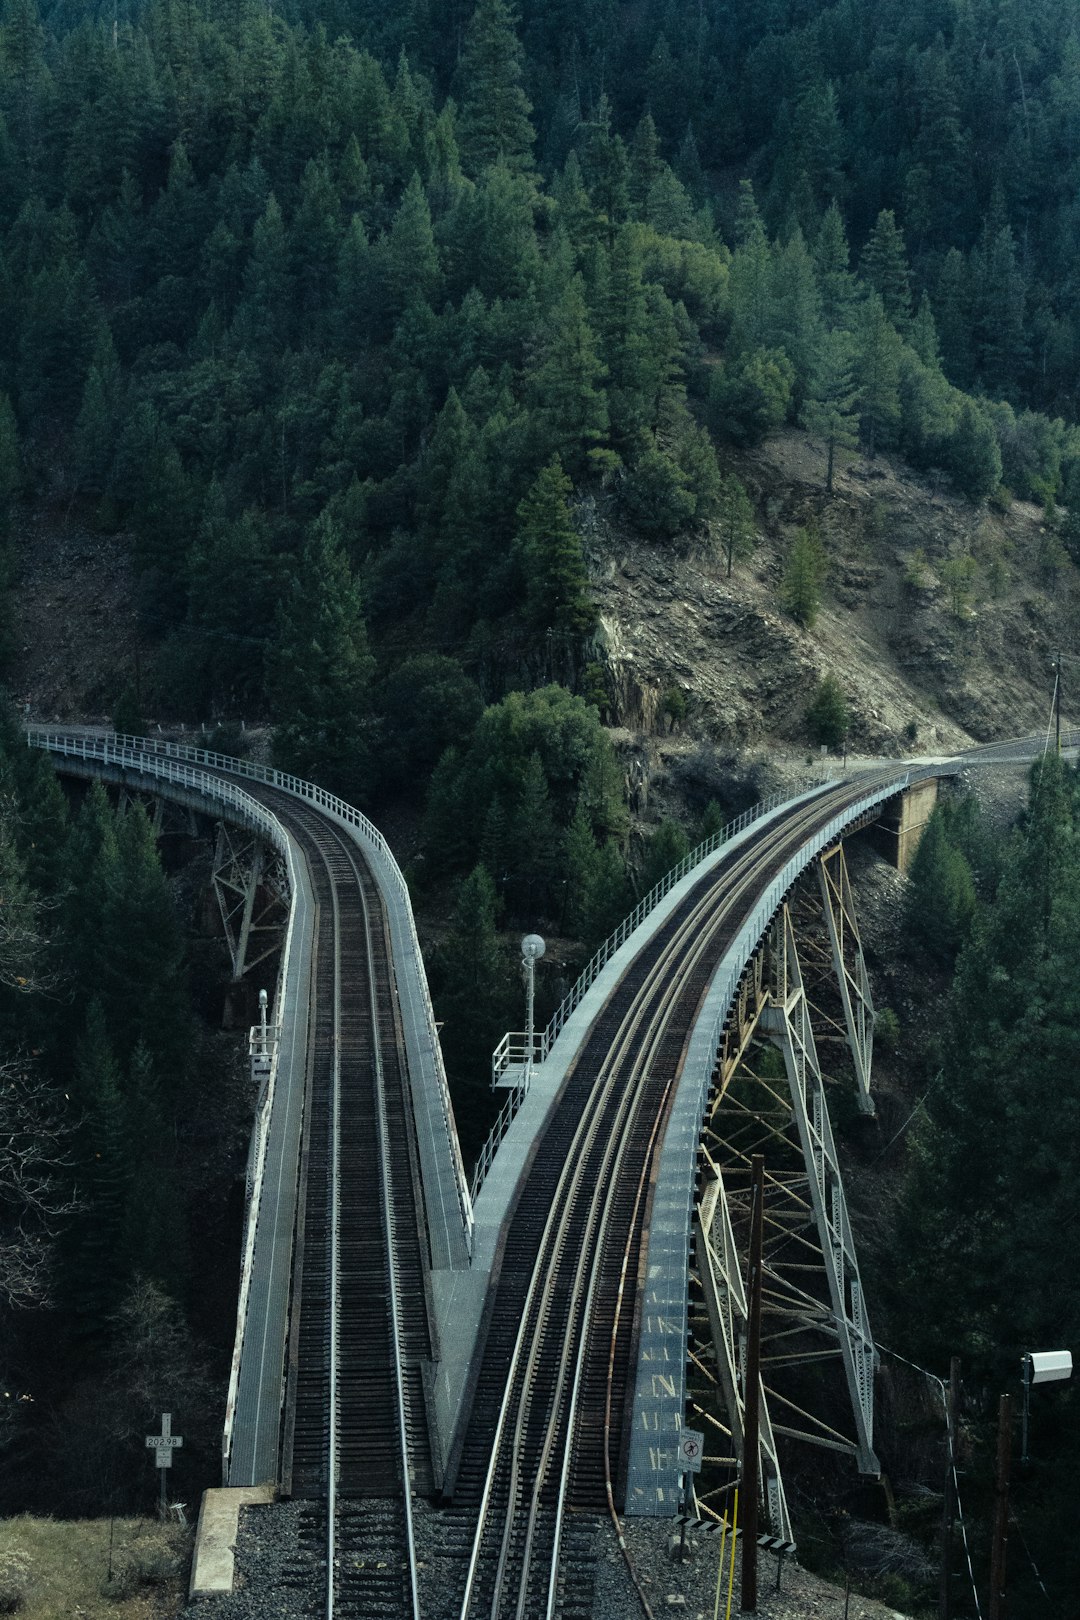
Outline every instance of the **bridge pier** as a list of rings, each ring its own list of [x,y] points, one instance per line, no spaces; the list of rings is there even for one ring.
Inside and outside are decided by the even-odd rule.
[[[930,777],[915,782],[887,802],[878,823],[884,839],[884,847],[888,857],[901,873],[906,874],[938,798],[938,778]]]

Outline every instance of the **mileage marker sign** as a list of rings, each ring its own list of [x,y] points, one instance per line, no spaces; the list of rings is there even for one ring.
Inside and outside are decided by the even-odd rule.
[[[160,1487],[160,1498],[159,1509],[160,1515],[163,1521],[166,1515],[166,1484],[167,1476],[164,1471],[172,1466],[173,1450],[183,1445],[182,1437],[173,1435],[171,1431],[171,1413],[162,1413],[161,1433],[156,1435],[147,1435],[145,1441],[146,1447],[155,1451],[155,1463],[159,1471]]]

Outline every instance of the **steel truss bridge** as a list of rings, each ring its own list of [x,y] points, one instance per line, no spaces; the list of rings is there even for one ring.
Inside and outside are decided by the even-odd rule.
[[[270,1483],[311,1505],[311,1535],[321,1539],[328,1616],[583,1617],[591,1612],[592,1529],[601,1515],[723,1517],[743,1466],[751,1158],[765,1154],[764,1294],[758,1475],[769,1529],[791,1540],[779,1442],[810,1440],[876,1475],[873,1426],[874,1347],[827,1103],[827,1082],[841,1048],[857,1108],[872,1112],[873,1007],[844,854],[845,837],[876,824],[904,861],[949,767],[871,771],[750,811],[676,868],[597,954],[523,1065],[523,1036],[509,1036],[496,1054],[496,1079],[514,1082],[471,1187],[466,1180],[405,882],[381,834],[357,811],[302,779],[164,740],[30,730],[63,773],[101,779],[214,828],[214,881],[235,978],[277,965],[270,1019],[251,1033],[257,1098],[236,1346],[224,1431],[223,1473],[229,1487]],[[437,1498],[438,1582],[427,1587],[414,1550],[419,1499]],[[687,1425],[705,1433],[705,1466],[694,1491],[679,1445]]]

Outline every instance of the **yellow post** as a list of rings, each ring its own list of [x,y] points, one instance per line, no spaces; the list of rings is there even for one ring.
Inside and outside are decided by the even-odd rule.
[[[730,1566],[727,1601],[725,1615],[725,1620],[730,1620],[735,1570],[736,1545],[738,1530],[738,1506],[739,1492],[737,1486],[734,1495]]]
[[[725,1514],[722,1530],[719,1557],[713,1620],[719,1620],[719,1616],[728,1528],[728,1522]]]

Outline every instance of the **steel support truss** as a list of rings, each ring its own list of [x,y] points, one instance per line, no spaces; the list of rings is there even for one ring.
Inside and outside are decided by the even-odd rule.
[[[864,1112],[872,1115],[875,1111],[871,1091],[874,1015],[873,1001],[859,932],[843,846],[842,842],[822,854],[817,864],[823,907],[831,944],[834,970],[842,1002],[848,1043],[854,1066],[859,1107]]]
[[[134,806],[140,806],[147,814],[155,839],[159,839],[166,834],[179,834],[194,838],[198,836],[197,814],[189,807],[177,804],[155,793],[135,788],[125,784],[119,788],[117,796],[117,808],[122,817]]]
[[[783,1053],[797,1132],[807,1173],[810,1199],[828,1285],[832,1322],[837,1338],[856,1427],[856,1455],[861,1473],[877,1476],[880,1470],[873,1448],[873,1385],[876,1355],[864,1303],[855,1250],[796,945],[789,907],[784,906],[774,925],[771,952],[774,983],[761,1022]]]
[[[873,1449],[873,1380],[876,1356],[869,1327],[790,911],[786,904],[743,979],[723,1040],[702,1142],[699,1195],[694,1218],[694,1261],[691,1278],[691,1420],[728,1439],[730,1471],[703,1478],[698,1495],[704,1513],[719,1511],[741,1465],[747,1304],[744,1281],[750,1210],[750,1162],[754,1153],[765,1154],[765,1278],[762,1331],[760,1476],[772,1533],[793,1540],[775,1441],[782,1435],[854,1457],[861,1473],[877,1476],[880,1470]],[[843,1432],[814,1410],[828,1395],[819,1373],[838,1362],[843,1368],[844,1405],[852,1411],[853,1431]],[[837,926],[838,941],[855,934],[846,867],[837,878],[835,863],[830,877],[838,885],[844,932]],[[872,1028],[869,993],[852,1001],[853,1016],[861,1004]],[[709,1409],[718,1396],[724,1420]]]
[[[280,948],[288,914],[289,896],[287,874],[280,854],[265,844],[258,836],[246,830],[218,822],[212,878],[232,963],[234,981],[238,980]]]

